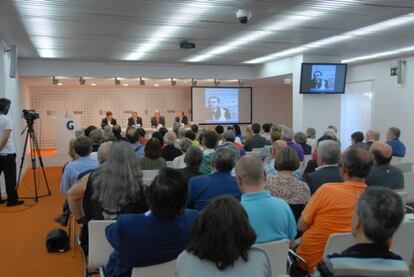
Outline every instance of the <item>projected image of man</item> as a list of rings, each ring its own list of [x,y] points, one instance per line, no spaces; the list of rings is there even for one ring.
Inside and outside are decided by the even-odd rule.
[[[229,109],[220,107],[220,98],[216,96],[210,96],[208,99],[208,107],[206,107],[209,120],[214,121],[227,121],[231,119],[231,115]]]
[[[328,83],[328,81],[323,79],[322,76],[322,72],[320,71],[315,71],[313,74],[312,85],[312,89],[315,90],[325,90],[329,88]]]

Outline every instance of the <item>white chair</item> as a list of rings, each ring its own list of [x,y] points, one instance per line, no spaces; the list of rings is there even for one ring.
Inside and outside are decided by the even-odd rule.
[[[389,162],[393,165],[399,164],[404,162],[404,158],[400,157],[394,157],[396,156],[392,157],[391,162]]]
[[[411,173],[412,171],[413,163],[411,162],[406,162],[402,163],[394,164],[394,166],[399,168],[404,173]]]
[[[159,172],[159,170],[143,170],[143,181],[144,185],[149,186],[158,174]]]
[[[398,229],[394,235],[392,241],[391,247],[391,251],[401,256],[410,268],[412,262],[414,247],[414,242],[413,238],[414,230],[414,220],[412,216],[406,216],[403,222]]]
[[[167,277],[175,277],[176,269],[176,260],[173,260],[168,262],[161,264],[151,266],[141,267],[134,267],[132,271],[131,277],[160,277],[158,276]]]
[[[349,232],[345,233],[337,233],[331,234],[327,242],[324,252],[324,256],[335,253],[341,253],[348,248],[355,244],[355,240],[352,234],[352,233]]]
[[[167,167],[173,168],[173,161],[166,161]]]
[[[106,264],[112,251],[113,251],[113,247],[109,243],[106,238],[105,231],[106,227],[117,221],[113,220],[91,220],[88,224],[88,230],[89,242],[88,246],[89,250],[88,257],[88,262],[87,267],[89,270],[98,269]]]
[[[406,173],[408,174],[404,174],[404,181],[405,191],[407,192],[407,196],[406,203],[414,203],[414,173]]]
[[[251,152],[251,154],[259,158],[263,157],[262,156],[262,152],[264,151],[264,148],[253,148]]]
[[[396,191],[397,194],[399,194],[402,200],[404,205],[406,204],[408,197],[408,192],[406,190],[402,190],[400,191]]]
[[[256,244],[253,246],[260,248],[265,251],[268,256],[271,265],[272,277],[274,277],[285,274],[287,273],[287,269],[288,253],[290,240],[286,239],[282,239],[284,240],[275,241],[267,243],[260,244]]]

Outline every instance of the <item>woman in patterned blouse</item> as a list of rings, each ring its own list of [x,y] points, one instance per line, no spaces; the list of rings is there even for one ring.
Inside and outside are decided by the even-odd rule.
[[[289,147],[285,147],[276,154],[275,161],[275,168],[278,172],[277,176],[273,177],[269,177],[266,183],[265,188],[271,192],[274,197],[278,197],[283,199],[290,205],[305,205],[309,200],[311,196],[309,186],[305,183],[300,181],[292,175],[292,172],[299,168],[299,159],[298,155],[295,150]]]

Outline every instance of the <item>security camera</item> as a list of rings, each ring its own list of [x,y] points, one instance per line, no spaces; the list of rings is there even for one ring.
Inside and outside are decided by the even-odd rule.
[[[236,15],[239,20],[241,24],[246,24],[250,21],[249,20],[252,16],[252,15],[251,11],[245,10],[238,10],[236,14]]]

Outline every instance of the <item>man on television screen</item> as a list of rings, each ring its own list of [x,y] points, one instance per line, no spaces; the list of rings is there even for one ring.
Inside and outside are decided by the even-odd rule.
[[[314,90],[324,90],[329,89],[327,80],[322,79],[322,72],[320,71],[315,71],[313,74],[312,84],[311,88]]]
[[[208,107],[206,107],[209,121],[227,121],[231,119],[230,111],[226,108],[222,108],[220,105],[220,98],[216,96],[210,96],[208,99]]]

